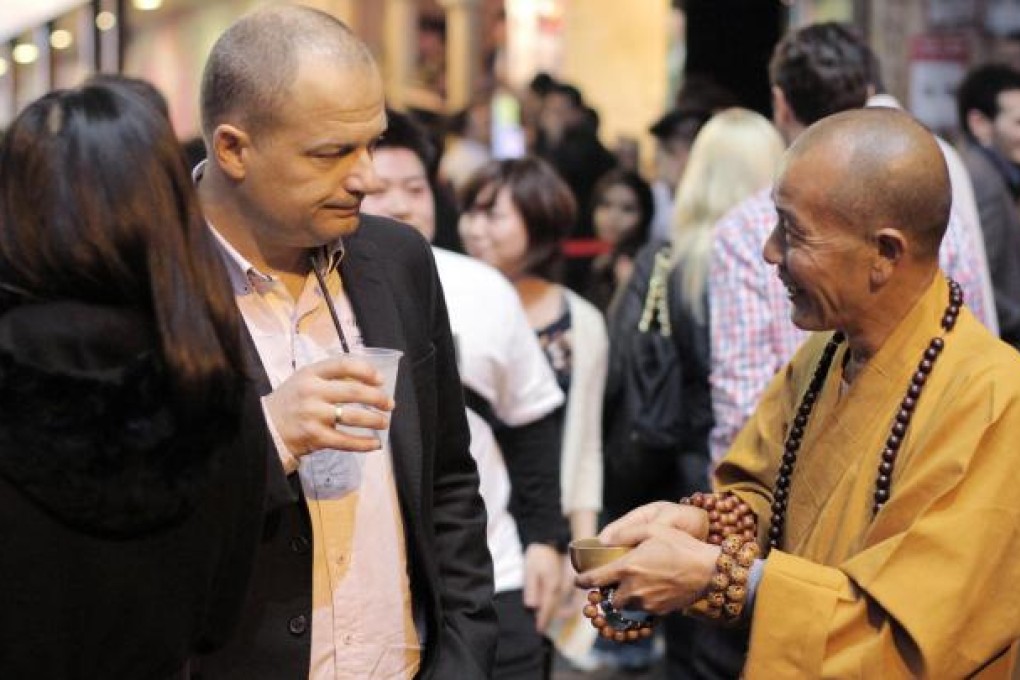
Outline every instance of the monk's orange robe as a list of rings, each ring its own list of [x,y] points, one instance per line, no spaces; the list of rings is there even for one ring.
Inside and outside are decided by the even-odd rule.
[[[783,545],[768,557],[756,595],[745,675],[749,678],[1008,678],[1020,629],[1020,354],[991,335],[964,308],[924,388],[897,458],[888,504],[872,519],[873,492],[882,449],[910,380],[931,338],[943,334],[939,324],[948,300],[948,286],[940,275],[842,395],[841,378],[846,342],[838,350],[808,424],[793,475]],[[770,385],[755,413],[716,472],[716,488],[737,492],[757,513],[762,544],[770,522],[772,495],[787,430],[831,333],[813,335]]]

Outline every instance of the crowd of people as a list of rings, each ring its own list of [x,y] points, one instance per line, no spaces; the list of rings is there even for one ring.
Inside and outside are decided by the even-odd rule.
[[[557,667],[645,669],[661,663],[668,678],[879,677],[1009,677],[1016,662],[1020,609],[1015,590],[1020,511],[1010,472],[1020,410],[1020,74],[1002,63],[977,66],[959,87],[960,147],[933,136],[884,91],[878,58],[853,31],[836,23],[813,24],[785,35],[770,61],[773,119],[745,108],[720,86],[693,76],[649,131],[657,143],[652,177],[602,146],[597,113],[574,86],[540,75],[521,100],[528,152],[509,159],[493,152],[486,99],[453,118],[443,135],[385,103],[379,67],[363,42],[332,15],[280,4],[246,14],[220,36],[207,59],[201,87],[202,152],[178,144],[161,94],[142,80],[107,75],[44,96],[21,111],[0,142],[0,572],[4,585],[0,676],[24,678],[317,678],[548,679]],[[566,557],[570,540],[594,537],[630,552],[608,564],[577,575]],[[661,633],[620,644],[613,608],[654,613]],[[371,361],[373,347],[402,352],[395,384]]]

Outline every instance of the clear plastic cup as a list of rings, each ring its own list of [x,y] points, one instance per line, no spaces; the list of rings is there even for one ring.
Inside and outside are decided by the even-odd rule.
[[[404,352],[394,349],[369,347],[351,349],[349,356],[369,362],[379,373],[383,379],[382,389],[392,400],[394,396],[400,359]],[[376,430],[371,428],[338,424],[335,429],[352,435],[366,437],[379,437],[381,448],[385,448],[388,444],[389,426],[384,430]],[[373,406],[352,403],[342,405],[344,412],[350,412],[360,410],[378,411]],[[341,348],[330,351],[330,356],[348,356]]]

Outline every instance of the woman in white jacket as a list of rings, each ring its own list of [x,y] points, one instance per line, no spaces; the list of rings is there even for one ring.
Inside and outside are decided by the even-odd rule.
[[[513,284],[566,397],[561,458],[562,503],[574,538],[596,535],[597,517],[602,501],[602,407],[607,365],[608,340],[602,313],[578,295],[554,281],[562,259],[561,243],[574,219],[578,207],[567,185],[546,162],[531,157],[491,162],[475,173],[462,189],[463,214],[458,228],[467,253],[499,269]]]

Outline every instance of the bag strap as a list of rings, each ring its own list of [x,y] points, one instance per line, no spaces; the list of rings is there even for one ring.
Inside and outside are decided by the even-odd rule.
[[[671,268],[671,247],[667,244],[655,254],[653,267],[649,280],[648,287],[638,328],[640,332],[647,333],[656,322],[658,326],[658,332],[663,336],[668,338],[671,334],[671,325],[667,298],[668,278]]]
[[[462,385],[464,398],[465,406],[473,411],[485,421],[489,426],[498,440],[500,434],[507,426],[498,418],[492,405],[489,401],[475,390],[466,385]]]

